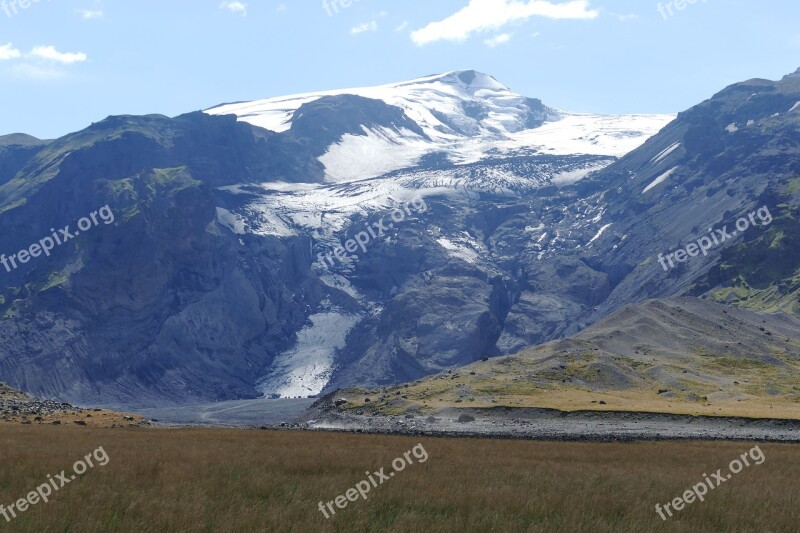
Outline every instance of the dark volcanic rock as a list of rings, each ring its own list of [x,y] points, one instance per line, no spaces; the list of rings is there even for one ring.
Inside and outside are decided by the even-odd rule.
[[[0,367],[4,379],[36,394],[80,401],[130,401],[240,398],[256,396],[253,377],[287,346],[320,296],[311,269],[309,240],[235,235],[217,220],[217,206],[226,201],[213,186],[262,179],[265,174],[290,181],[319,179],[321,166],[298,144],[279,135],[238,122],[232,117],[212,117],[198,113],[172,119],[160,116],[111,118],[43,147],[19,173],[27,178],[22,186],[0,185],[0,211],[25,198],[25,203],[0,217],[0,250],[21,250],[50,233],[47,228],[63,226],[108,204],[115,216],[112,225],[103,224],[55,249],[52,255],[6,274],[0,293],[0,340]]]

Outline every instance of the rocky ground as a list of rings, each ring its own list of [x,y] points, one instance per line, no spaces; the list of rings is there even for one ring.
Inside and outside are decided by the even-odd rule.
[[[384,434],[583,441],[684,440],[738,440],[800,442],[800,421],[794,420],[678,415],[656,413],[584,411],[568,412],[549,409],[503,407],[487,408],[447,408],[428,415],[385,415],[343,409],[335,394],[322,399],[296,422],[302,427],[318,430]]]
[[[33,424],[72,425],[94,427],[145,427],[151,424],[141,415],[131,415],[103,409],[83,409],[72,405],[51,400],[40,400],[0,383],[0,424]]]
[[[278,426],[282,423],[286,424],[303,414],[316,400],[310,399],[263,399],[242,400],[212,403],[154,407],[150,406],[142,407],[134,405],[116,406],[106,406],[114,409],[135,412],[146,417],[157,426],[178,427],[247,427]]]

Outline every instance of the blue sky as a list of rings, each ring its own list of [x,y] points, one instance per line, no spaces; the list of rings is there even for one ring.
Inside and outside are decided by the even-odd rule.
[[[24,132],[48,139],[78,130],[109,115],[159,113],[172,116],[222,103],[318,90],[381,84],[470,67],[491,74],[514,90],[561,109],[603,113],[654,113],[682,111],[731,83],[754,77],[776,79],[800,67],[800,3],[786,0],[700,0],[677,9],[675,0],[658,2],[647,0],[350,0],[327,1],[319,0],[16,0],[16,14],[10,0],[0,4],[0,133]]]

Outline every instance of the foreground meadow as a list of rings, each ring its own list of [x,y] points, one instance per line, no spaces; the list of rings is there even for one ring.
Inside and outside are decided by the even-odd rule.
[[[71,473],[73,464],[101,446],[108,458],[53,494],[48,503],[39,502],[8,523],[0,514],[0,531],[50,532],[339,531],[448,531],[637,531],[797,531],[800,505],[800,445],[759,444],[767,460],[744,470],[664,523],[655,512],[655,503],[667,503],[718,469],[726,473],[730,462],[755,446],[745,442],[687,442],[583,443],[393,437],[321,433],[194,429],[109,429],[0,425],[0,504],[8,506],[64,470]],[[411,454],[412,464],[369,492],[366,502],[359,498],[326,520],[317,503],[331,501],[382,467],[392,472],[392,461],[421,443],[429,459],[423,462]]]

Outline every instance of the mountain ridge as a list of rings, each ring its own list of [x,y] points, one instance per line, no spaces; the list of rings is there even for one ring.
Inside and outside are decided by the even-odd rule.
[[[4,275],[0,284],[0,377],[33,393],[73,400],[150,403],[246,399],[262,395],[309,396],[347,385],[387,386],[569,336],[630,303],[683,294],[701,285],[729,247],[764,238],[770,228],[754,227],[749,233],[665,273],[656,258],[697,238],[708,227],[718,227],[767,204],[778,218],[784,209],[774,199],[797,197],[791,181],[797,172],[800,84],[790,81],[736,84],[685,112],[625,157],[570,152],[577,141],[600,152],[639,142],[645,130],[620,117],[601,123],[570,114],[498,141],[479,111],[469,117],[460,101],[423,81],[432,107],[457,103],[457,113],[484,133],[472,138],[445,126],[435,137],[461,136],[448,150],[409,152],[408,138],[424,144],[403,108],[359,95],[323,100],[318,110],[308,106],[297,118],[300,131],[271,132],[233,116],[194,113],[178,117],[115,117],[37,149],[0,188],[0,251],[11,253],[41,239],[42,230],[72,221],[105,204],[118,214],[115,223],[62,247],[48,259]],[[485,80],[494,103],[518,118],[530,112],[529,101],[517,94],[503,104],[494,81]],[[355,250],[333,264],[318,260],[339,247]],[[710,297],[732,279],[713,278],[700,296]],[[385,228],[362,248],[350,245],[375,226]],[[314,125],[332,132],[314,147]],[[291,116],[306,102],[292,102]],[[388,153],[398,159],[378,161]]]

